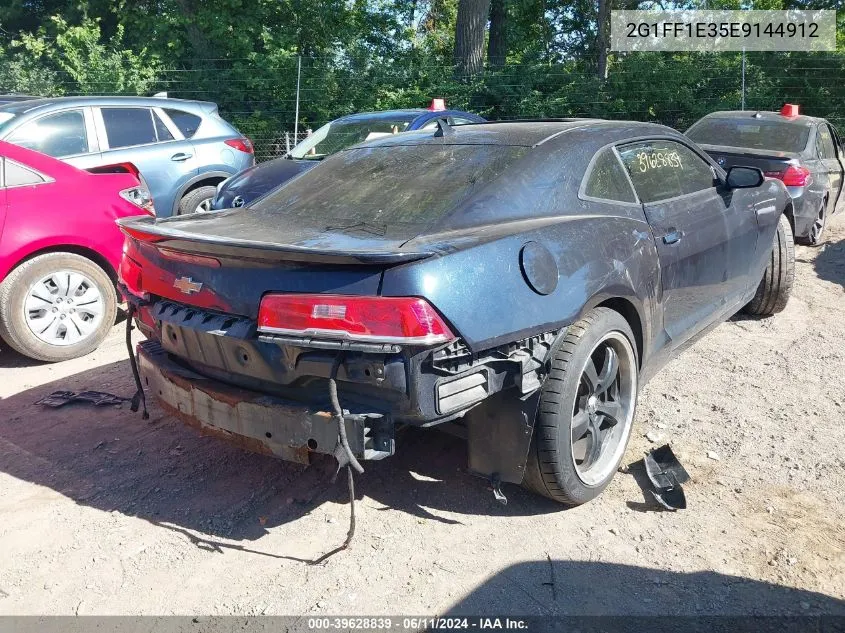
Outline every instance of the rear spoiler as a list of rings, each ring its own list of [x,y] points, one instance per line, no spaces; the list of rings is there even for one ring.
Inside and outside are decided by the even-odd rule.
[[[153,218],[130,217],[116,220],[120,230],[126,235],[140,242],[164,246],[168,249],[187,253],[270,261],[289,261],[331,264],[374,265],[395,265],[432,257],[434,252],[339,250],[329,250],[296,245],[207,235],[200,235],[156,224]]]

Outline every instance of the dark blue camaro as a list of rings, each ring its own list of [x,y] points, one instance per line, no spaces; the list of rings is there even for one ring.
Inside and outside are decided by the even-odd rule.
[[[765,178],[758,169],[737,166],[726,172],[688,138],[666,127],[646,123],[574,120],[463,125],[385,137],[339,152],[246,208],[168,219],[140,218],[121,222],[128,238],[121,270],[122,284],[148,340],[139,346],[141,378],[165,409],[191,424],[258,451],[305,463],[317,452],[345,459],[380,459],[395,452],[395,425],[431,426],[453,421],[466,427],[470,470],[497,481],[522,483],[558,501],[578,505],[596,496],[609,482],[622,459],[631,431],[639,387],[677,352],[743,307],[753,315],[770,315],[785,308],[793,280],[794,252],[788,214],[791,202],[783,182]]]
[[[322,159],[343,149],[370,139],[401,132],[435,128],[437,120],[444,120],[452,126],[470,123],[485,122],[483,118],[471,113],[437,108],[434,102],[429,109],[411,109],[361,113],[341,117],[321,127],[291,150],[290,154],[282,158],[257,164],[224,181],[219,187],[211,206],[217,210],[244,206],[295,176],[317,165]]]

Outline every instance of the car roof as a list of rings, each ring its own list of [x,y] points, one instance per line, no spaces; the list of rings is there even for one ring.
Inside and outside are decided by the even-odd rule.
[[[0,106],[0,111],[13,113],[18,115],[37,110],[46,110],[64,106],[119,106],[174,107],[180,106],[201,109],[205,111],[217,108],[216,104],[209,102],[158,97],[116,96],[73,96],[71,97],[59,97],[37,98],[10,103]]]
[[[422,108],[411,108],[407,109],[401,109],[381,111],[356,113],[339,117],[334,121],[347,122],[352,122],[374,120],[394,120],[399,119],[411,121],[421,116],[429,114],[434,115],[447,115],[458,114],[462,115],[479,116],[465,111],[448,109],[444,110],[433,110]]]
[[[407,132],[366,142],[367,147],[436,144],[471,144],[523,146],[533,147],[549,141],[567,132],[578,130],[590,133],[591,139],[597,143],[608,144],[622,139],[643,136],[672,136],[679,137],[680,133],[668,127],[656,124],[631,121],[614,121],[598,119],[559,119],[555,120],[533,120],[474,123],[451,127],[452,133],[436,137],[431,131]]]
[[[810,127],[826,119],[804,115],[800,115],[793,117],[784,116],[778,112],[768,111],[755,111],[751,110],[737,111],[718,111],[707,114],[699,120],[714,119],[740,119],[771,121],[803,125]]]

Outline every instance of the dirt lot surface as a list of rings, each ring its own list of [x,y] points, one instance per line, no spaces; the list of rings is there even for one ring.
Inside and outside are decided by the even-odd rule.
[[[506,487],[509,505],[497,505],[484,481],[466,474],[462,441],[438,432],[410,432],[402,437],[396,457],[371,464],[358,480],[358,530],[352,548],[315,567],[304,563],[343,542],[349,517],[345,483],[322,487],[314,470],[250,454],[187,428],[152,405],[149,422],[124,407],[76,405],[54,411],[33,404],[37,399],[57,389],[97,389],[130,396],[134,390],[119,325],[101,350],[84,359],[51,366],[36,365],[3,349],[0,359],[0,614],[414,614],[431,613],[592,614],[656,614],[845,613],[845,219],[836,219],[824,248],[798,247],[796,289],[785,313],[759,322],[736,316],[671,363],[643,391],[625,464],[636,462],[656,442],[669,441],[693,477],[686,490],[689,509],[675,513],[657,511],[638,484],[637,469],[619,474],[600,499],[577,509],[564,509],[513,486]]]

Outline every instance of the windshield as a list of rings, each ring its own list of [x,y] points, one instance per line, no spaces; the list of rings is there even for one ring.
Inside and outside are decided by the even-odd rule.
[[[254,204],[253,209],[281,215],[294,226],[315,228],[320,230],[351,229],[382,235],[397,230],[399,225],[430,226],[494,180],[510,165],[527,151],[527,147],[486,145],[442,145],[424,144],[383,147],[371,147],[348,150],[327,159],[325,163],[288,182]]]
[[[687,132],[687,136],[697,143],[784,152],[799,152],[805,149],[809,136],[809,128],[802,124],[788,122],[753,119],[749,117],[748,119],[722,118],[710,118],[704,119],[693,125]]]
[[[324,125],[291,150],[290,157],[297,159],[314,159],[318,160],[358,143],[368,140],[402,132],[406,130],[415,117],[409,116],[387,119],[379,118],[351,121],[334,121]]]

